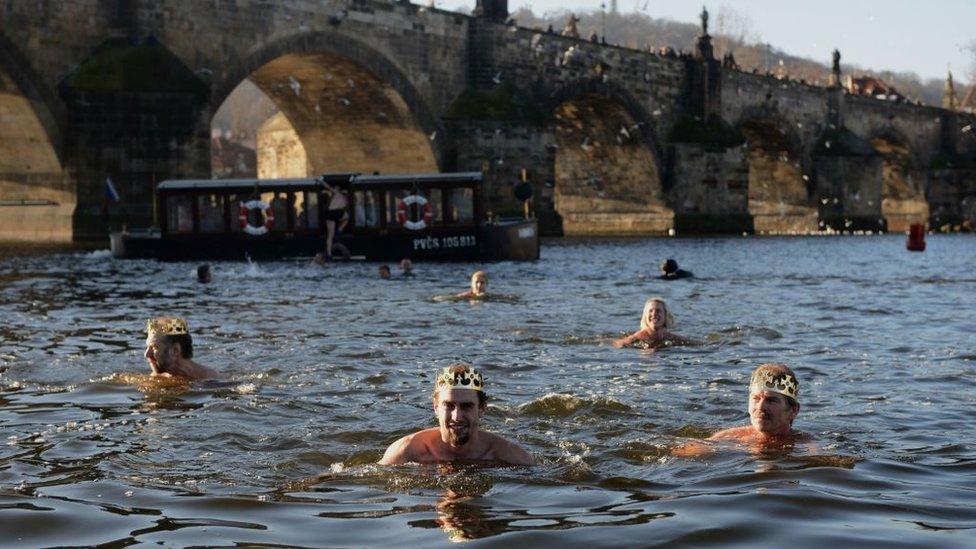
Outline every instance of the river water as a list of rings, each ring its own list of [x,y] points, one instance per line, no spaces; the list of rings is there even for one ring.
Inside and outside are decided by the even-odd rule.
[[[0,524],[4,547],[152,543],[171,545],[417,546],[467,543],[620,547],[667,545],[911,546],[970,547],[976,545],[976,335],[976,239],[971,235],[931,235],[925,253],[907,253],[902,235],[864,237],[750,238],[548,241],[537,263],[421,264],[412,279],[377,280],[375,264],[215,263],[213,284],[196,284],[193,264],[113,260],[106,251],[4,250],[0,265]],[[433,370],[462,359],[484,370],[491,400],[485,428],[522,443],[540,462],[529,468],[374,466],[387,445],[404,434],[435,424],[429,398]],[[725,427],[746,424],[747,382],[752,368],[767,361],[786,362],[799,374],[802,408],[794,426],[816,437],[815,445],[772,452],[725,446],[699,458],[674,458],[668,450]],[[180,314],[190,321],[198,361],[224,372],[224,381],[186,385],[150,381],[142,354],[146,316]],[[637,328],[644,299],[663,295],[677,316],[676,332],[707,344],[654,351],[611,348],[609,339]],[[490,272],[490,290],[520,296],[518,302],[434,302],[431,296],[463,290],[476,267]],[[665,257],[674,257],[697,278],[664,283],[652,276]]]

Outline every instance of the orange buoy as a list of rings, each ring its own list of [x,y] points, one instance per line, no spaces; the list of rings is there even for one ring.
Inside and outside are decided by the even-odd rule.
[[[925,239],[925,225],[920,223],[914,223],[910,225],[909,235],[906,247],[911,251],[924,251],[926,246]]]

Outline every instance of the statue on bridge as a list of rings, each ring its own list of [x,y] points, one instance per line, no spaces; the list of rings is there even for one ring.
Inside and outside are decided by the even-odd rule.
[[[838,49],[834,49],[832,56],[832,72],[839,75],[841,71],[840,67],[840,63],[841,55]]]
[[[708,24],[709,14],[706,8],[703,5],[703,10],[700,15],[702,24],[702,32],[703,36],[708,36]]]
[[[570,13],[566,23],[563,30],[561,34],[568,37],[574,38],[578,38],[580,37],[577,25],[580,21],[580,19],[572,13]]]

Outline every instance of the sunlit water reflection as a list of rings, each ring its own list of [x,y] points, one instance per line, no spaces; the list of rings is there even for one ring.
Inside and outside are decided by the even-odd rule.
[[[976,541],[976,442],[974,438],[976,239],[969,235],[932,236],[924,254],[905,252],[903,237],[681,239],[547,242],[540,262],[418,265],[416,278],[379,281],[374,263],[310,267],[303,262],[215,263],[213,285],[195,283],[195,264],[112,260],[107,253],[6,253],[0,263],[0,526],[6,547],[163,542],[167,545],[261,543],[318,546],[381,546],[461,541],[602,546],[735,544],[850,545],[972,547]],[[532,469],[373,465],[390,441],[433,422],[429,396],[433,370],[460,359],[483,368],[492,398],[487,428],[519,441],[540,459]],[[787,362],[800,376],[802,409],[796,426],[816,436],[817,448],[755,453],[728,448],[695,460],[671,457],[668,449],[745,420],[746,386],[751,368],[765,361]],[[188,316],[199,362],[223,371],[225,380],[191,385],[150,381],[142,354],[144,318],[162,313]],[[643,300],[662,295],[676,312],[678,333],[707,341],[707,345],[654,351],[611,348],[610,339],[637,328]],[[434,302],[432,296],[464,290],[471,270],[487,269],[492,291],[521,296],[517,302]],[[698,278],[664,283],[653,276],[664,257],[675,257]]]

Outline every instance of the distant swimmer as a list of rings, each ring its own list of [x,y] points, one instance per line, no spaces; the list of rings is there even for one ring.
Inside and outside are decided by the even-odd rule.
[[[408,258],[403,258],[400,263],[399,267],[401,271],[401,276],[406,277],[410,277],[414,276],[413,269],[412,261]]]
[[[378,267],[378,274],[381,279],[388,280],[391,278],[391,271],[389,265],[383,264]]]
[[[807,442],[811,440],[809,436],[793,429],[792,425],[800,409],[798,399],[799,387],[795,373],[788,367],[782,364],[766,363],[756,368],[751,377],[749,389],[748,411],[751,425],[724,429],[714,434],[707,440],[716,441],[731,441],[757,448],[784,446],[799,442]],[[673,451],[674,455],[689,457],[700,455],[709,451],[709,447],[699,443],[694,443],[679,448]]]
[[[487,461],[518,465],[534,465],[534,457],[516,444],[497,435],[480,430],[480,422],[486,410],[487,397],[482,374],[471,366],[462,363],[444,368],[437,373],[432,402],[439,426],[421,431],[401,438],[389,446],[379,464],[388,465],[416,462],[420,463],[461,461],[466,462]]]
[[[640,323],[641,329],[630,335],[616,340],[612,343],[616,347],[632,346],[657,347],[676,345],[687,345],[696,344],[694,340],[680,336],[669,331],[674,326],[674,318],[666,304],[662,298],[655,297],[646,300]]]
[[[212,282],[212,270],[210,264],[203,264],[197,267],[197,276],[198,282],[206,284]]]
[[[151,376],[183,378],[189,380],[198,380],[218,377],[219,375],[215,370],[201,365],[191,360],[193,356],[192,340],[185,320],[177,317],[160,317],[147,320],[147,334],[145,356],[152,370]]]
[[[461,298],[468,298],[477,299],[487,297],[488,277],[486,272],[480,270],[473,273],[470,280],[470,290],[458,294],[454,297]]]
[[[694,276],[692,272],[680,269],[676,260],[669,258],[662,263],[660,268],[661,272],[660,278],[666,280],[670,280],[686,278],[690,278]]]

